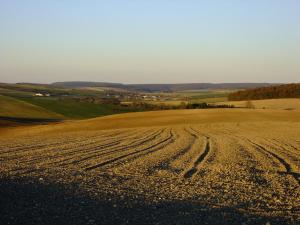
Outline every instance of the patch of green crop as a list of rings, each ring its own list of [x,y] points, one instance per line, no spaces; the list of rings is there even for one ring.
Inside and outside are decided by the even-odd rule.
[[[118,105],[104,104],[96,104],[85,102],[77,102],[71,99],[60,99],[53,97],[20,97],[19,99],[44,108],[48,110],[53,112],[58,113],[68,118],[73,119],[82,119],[108,115],[122,113],[138,111],[135,109],[124,107]]]

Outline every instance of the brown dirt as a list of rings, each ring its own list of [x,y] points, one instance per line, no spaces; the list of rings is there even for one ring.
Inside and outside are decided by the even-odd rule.
[[[181,120],[178,112],[170,111],[168,125],[158,126],[158,119],[154,118],[157,112],[153,112],[153,126],[147,126],[148,121],[141,122],[139,117],[131,128],[107,129],[110,125],[99,123],[104,122],[109,123],[114,117],[121,127],[134,115],[116,116],[73,123],[42,127],[42,132],[33,131],[37,127],[30,128],[26,134],[23,127],[15,136],[10,136],[6,133],[0,137],[0,179],[0,201],[2,224],[224,224],[300,224],[300,125],[297,115],[290,119],[288,112],[268,116],[259,112],[251,110],[248,119],[242,118],[248,111],[240,111],[241,115],[234,114],[230,116],[225,110],[220,112],[228,118],[221,121],[218,111],[206,111],[207,121],[201,122],[205,115],[196,115],[201,111],[183,112]],[[167,120],[167,112],[161,112],[160,120]],[[145,121],[152,115],[144,113]],[[180,121],[175,124],[175,117]],[[237,122],[232,121],[235,115]]]

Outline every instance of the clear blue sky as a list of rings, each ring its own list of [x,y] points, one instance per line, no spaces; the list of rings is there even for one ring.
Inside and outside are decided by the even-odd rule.
[[[76,80],[105,81],[131,83],[167,83],[190,82],[300,82],[300,0],[294,0],[194,0],[54,0],[0,0],[0,82],[46,82]]]

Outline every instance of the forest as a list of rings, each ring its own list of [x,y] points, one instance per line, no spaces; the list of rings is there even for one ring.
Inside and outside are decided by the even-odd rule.
[[[235,92],[229,94],[228,99],[230,101],[254,100],[267,99],[289,98],[299,98],[300,96],[300,83],[294,83],[290,84],[287,84],[275,86],[257,88],[245,90],[243,90]]]

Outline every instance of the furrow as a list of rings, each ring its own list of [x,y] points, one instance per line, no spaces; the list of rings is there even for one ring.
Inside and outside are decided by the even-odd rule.
[[[58,141],[57,140],[54,142],[47,143],[46,144],[44,139],[43,141],[44,143],[42,144],[33,144],[29,146],[24,147],[22,143],[20,148],[20,146],[15,147],[10,147],[9,150],[5,151],[0,151],[0,155],[4,154],[20,152],[32,151],[37,150],[41,150],[41,148],[45,148],[54,147],[62,143],[62,142],[66,145],[70,143],[71,144],[83,142],[88,139],[103,138],[115,137],[115,136],[123,133],[123,130],[122,132],[118,132],[116,135],[115,133],[107,135],[104,134],[100,135],[99,134],[91,136],[85,137],[80,137],[79,140],[74,139],[73,137],[71,138],[67,141],[65,137],[64,139]],[[41,141],[37,142],[40,143],[40,142]]]
[[[29,151],[32,153],[32,151],[36,151],[41,152],[39,154],[37,152],[34,154],[38,154],[38,158],[41,156],[39,155],[45,154],[44,151],[49,152],[53,150],[55,150],[62,146],[64,147],[60,149],[60,154],[62,151],[66,151],[71,150],[75,147],[88,146],[97,144],[102,141],[104,140],[100,139],[99,141],[99,138],[103,138],[104,137],[97,135],[95,135],[91,137],[89,136],[84,138],[80,138],[79,140],[74,139],[66,142],[66,140],[65,139],[52,145],[46,145],[48,144],[41,146],[36,146],[33,148],[30,146],[26,147],[26,150],[20,152],[20,155],[15,152],[11,152],[13,153],[13,158],[9,155],[5,157],[2,157],[2,161],[9,160],[25,158],[28,156],[26,155],[21,155]],[[113,134],[108,135],[111,137],[112,135]],[[114,140],[117,137],[113,137]],[[92,141],[89,140],[94,140]],[[65,153],[68,154],[70,153]]]
[[[119,152],[127,150],[144,144],[148,142],[156,139],[164,130],[161,130],[157,132],[154,132],[150,135],[140,140],[136,140],[131,143],[125,144],[127,145],[122,144],[118,149],[108,150],[104,152],[102,151],[96,153],[94,151],[93,154],[87,156],[79,159],[77,159],[69,163],[62,165],[75,164],[79,163],[93,158],[98,157],[104,156]]]
[[[158,150],[160,148],[156,149],[153,149],[154,148],[159,146],[167,142],[172,139],[173,135],[171,131],[170,130],[170,135],[166,138],[159,142],[150,146],[137,151],[132,152],[125,155],[120,156],[106,161],[101,163],[97,164],[96,165],[85,168],[85,171],[89,171],[97,168],[105,166],[109,164],[114,163],[123,159],[125,159],[131,156],[133,156],[148,151],[148,153]],[[151,150],[152,148],[153,150],[149,152],[150,148]]]
[[[155,172],[162,170],[167,170],[171,172],[179,173],[181,171],[177,169],[172,167],[171,164],[173,162],[181,157],[191,150],[193,146],[198,138],[196,135],[190,132],[185,128],[183,130],[191,136],[191,141],[190,141],[178,151],[178,150],[175,151],[175,155],[173,151],[168,154],[166,158],[154,166],[150,166],[147,170],[147,173],[151,175],[154,175]],[[180,139],[180,138],[179,134],[178,137],[177,136],[176,141]],[[186,141],[187,141],[188,138],[181,137]],[[174,149],[173,147],[172,151]]]
[[[294,155],[294,156],[299,158],[300,156],[300,149],[298,149],[294,146],[285,142],[280,141],[276,139],[271,139],[269,142],[272,144],[276,145],[278,147],[282,148],[281,144],[282,145],[284,145],[288,147],[286,148],[284,149],[290,153],[290,154]],[[294,150],[291,150],[292,149]]]
[[[199,156],[195,161],[192,167],[188,171],[184,173],[184,178],[191,178],[197,173],[199,165],[200,165],[202,161],[203,162],[208,154],[209,154],[210,150],[210,138],[208,137],[206,137],[206,143],[203,153],[199,155]]]
[[[259,144],[256,143],[248,139],[248,141],[254,145],[258,149],[270,155],[276,159],[282,164],[286,171],[285,170],[285,174],[291,175],[298,184],[300,187],[300,174],[297,173],[292,171],[292,168],[290,164],[284,159],[277,154],[276,154],[273,152],[268,150]]]
[[[35,158],[30,161],[26,161],[29,162],[35,162],[42,159],[48,159],[52,160],[62,158],[66,156],[72,156],[63,159],[62,162],[73,159],[79,156],[77,154],[81,155],[88,152],[96,150],[101,150],[110,147],[117,146],[121,141],[129,138],[133,135],[135,135],[135,133],[132,134],[128,135],[116,141],[111,142],[111,139],[100,145],[99,144],[104,140],[96,140],[88,144],[74,145],[76,146],[71,147],[67,146],[62,149],[61,148],[58,154],[57,151],[55,151],[51,152],[51,149],[48,151],[52,153],[52,155],[44,156],[39,158]],[[56,161],[52,162],[50,162],[49,165],[55,164],[58,162]]]

